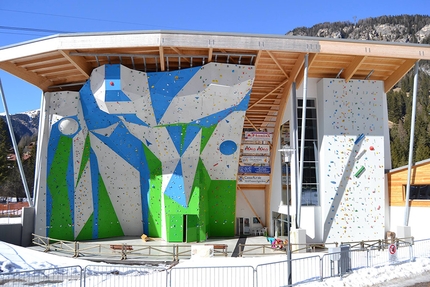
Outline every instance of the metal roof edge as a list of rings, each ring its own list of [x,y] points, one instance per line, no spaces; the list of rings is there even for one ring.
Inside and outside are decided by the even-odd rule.
[[[328,42],[351,43],[362,43],[378,45],[386,45],[412,47],[423,47],[423,44],[413,43],[394,42],[376,41],[336,38],[329,38],[306,36],[293,36],[284,34],[280,35],[274,34],[258,34],[246,33],[224,32],[211,32],[199,31],[177,30],[132,30],[128,31],[119,31],[97,32],[88,32],[66,33],[56,34],[44,37],[8,45],[0,47],[1,50],[43,41],[57,38],[80,37],[88,37],[116,35],[159,34],[174,34],[206,36],[224,36],[239,37],[260,38],[286,40],[296,40],[311,41]]]
[[[398,167],[394,169],[388,170],[387,174],[389,173],[398,172],[396,171],[401,171],[408,168],[408,165],[403,165],[405,166]],[[413,166],[422,165],[428,163],[430,163],[430,158],[428,159],[427,159],[414,163]]]

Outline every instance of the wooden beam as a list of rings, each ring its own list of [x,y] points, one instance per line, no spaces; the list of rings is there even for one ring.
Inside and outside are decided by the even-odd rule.
[[[415,65],[416,61],[417,60],[412,59],[408,59],[397,69],[384,81],[384,90],[386,94],[404,75]]]
[[[345,80],[345,82],[348,82],[353,76],[363,62],[366,58],[365,56],[356,56],[346,69],[342,72],[342,76]]]
[[[209,48],[208,53],[208,63],[212,62],[213,58],[213,48],[211,48],[213,47]]]
[[[282,123],[284,117],[285,111],[288,101],[292,84],[290,80],[284,89],[281,102],[279,105],[279,113],[277,117],[274,125],[274,129],[272,139],[272,151],[270,157],[270,166],[272,170],[275,170],[275,165],[274,167],[276,157],[279,153],[277,149],[280,136],[280,127]],[[272,193],[273,185],[273,173],[271,173],[269,177],[270,177],[269,183],[266,187],[265,194],[265,214],[266,218],[271,218],[271,212],[270,205]]]
[[[159,51],[160,69],[161,71],[165,71],[165,65],[164,54],[164,50],[162,46],[159,47]]]
[[[169,47],[173,50],[178,54],[178,58],[183,58],[186,62],[191,63],[191,60],[187,57],[181,57],[179,56],[184,56],[184,54],[176,47]]]
[[[266,98],[279,89],[286,84],[289,80],[290,79],[286,79],[283,81],[276,87],[271,91],[264,96],[264,97],[260,99],[249,107],[247,108],[250,109],[258,104],[258,103]]]
[[[257,71],[257,67],[261,58],[262,50],[259,50],[257,54],[255,59],[254,66],[256,67],[256,71]]]
[[[38,75],[32,72],[28,71],[9,62],[1,62],[0,65],[0,69],[4,69],[3,70],[32,84],[39,88],[43,91],[46,92],[49,86],[53,84],[51,81],[44,77]]]
[[[291,75],[290,73],[291,78],[295,79],[296,83],[296,87],[299,87],[303,79],[304,75],[304,64],[305,54],[300,54],[293,69],[292,70]],[[316,54],[310,54],[308,58],[308,64],[315,60],[316,56]]]
[[[91,75],[92,69],[91,65],[87,63],[87,62],[83,57],[75,56],[71,56],[70,53],[73,52],[78,52],[76,51],[70,51],[58,50],[63,56],[65,58],[82,74],[88,79]]]
[[[266,51],[268,54],[272,59],[275,63],[285,76],[288,80],[289,76],[288,75],[283,68],[276,58],[270,51]]]
[[[245,194],[239,186],[240,185],[237,185],[237,189],[239,189],[239,190],[242,194],[245,200],[251,209],[254,214],[255,215],[262,226],[265,227],[266,225],[262,222],[260,217],[255,210],[252,205],[247,198]],[[266,220],[267,222],[267,217]]]
[[[255,131],[259,131],[260,130],[256,127],[255,126],[251,120],[247,117],[245,116],[246,121],[253,127]]]
[[[430,45],[411,46],[405,45],[393,45],[390,43],[377,43],[370,41],[339,42],[335,41],[319,40],[320,49],[319,53],[327,54],[340,55],[372,56],[373,57],[392,58],[411,59],[415,60],[421,59],[426,60],[430,60]]]

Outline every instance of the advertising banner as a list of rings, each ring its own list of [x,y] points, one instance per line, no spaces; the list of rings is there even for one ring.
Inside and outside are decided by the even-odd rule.
[[[254,154],[269,155],[270,153],[270,146],[268,145],[264,145],[250,144],[248,145],[242,145],[243,154]]]
[[[239,176],[238,179],[238,183],[241,184],[268,184],[270,179],[270,177],[268,176]]]
[[[271,159],[267,156],[242,156],[241,159],[242,163],[247,164],[268,164],[270,160]]]
[[[270,166],[239,166],[239,173],[253,173],[266,174],[270,174],[271,170]]]
[[[263,141],[267,141],[271,142],[272,140],[272,133],[264,132],[245,132],[245,140],[250,140],[259,141],[257,140]]]

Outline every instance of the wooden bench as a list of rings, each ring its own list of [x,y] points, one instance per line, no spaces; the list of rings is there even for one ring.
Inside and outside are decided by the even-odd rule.
[[[212,245],[214,249],[214,253],[217,253],[224,254],[224,255],[226,258],[228,254],[227,247],[228,249],[228,245],[224,244],[204,244],[209,246]]]
[[[133,250],[133,247],[130,245],[114,244],[115,245],[110,245],[110,248],[114,250]]]
[[[129,251],[133,250],[133,247],[131,245],[121,244],[113,244],[109,246],[111,247],[110,248],[115,251],[116,250],[122,251],[121,252],[121,260],[123,260],[127,259],[127,251]]]

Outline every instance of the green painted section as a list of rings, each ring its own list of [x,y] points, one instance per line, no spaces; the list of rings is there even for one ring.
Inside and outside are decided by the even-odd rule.
[[[209,234],[213,237],[229,237],[234,236],[236,198],[236,180],[220,180],[218,181],[213,181],[210,185],[208,193],[209,211]]]
[[[186,238],[186,242],[197,242],[199,241],[198,234],[199,236],[199,231],[198,216],[196,215],[186,215],[186,223],[187,229]]]
[[[50,219],[48,232],[47,236],[53,238],[60,238],[66,240],[73,240],[74,238],[72,215],[70,211],[70,202],[74,201],[68,197],[68,189],[66,177],[70,155],[72,148],[72,139],[65,136],[61,136],[54,156],[52,164],[47,177],[47,183],[52,201],[52,206]]]
[[[149,232],[148,236],[155,237],[162,237],[162,214],[161,209],[162,205],[161,203],[162,195],[161,191],[162,185],[162,165],[160,160],[144,145],[143,145],[145,156],[146,157],[150,173],[149,185],[148,204],[148,218]]]
[[[200,160],[198,167],[198,171],[195,178],[193,192],[192,192],[188,208],[185,208],[172,200],[169,197],[165,196],[166,213],[169,220],[167,220],[167,242],[182,242],[183,238],[183,222],[177,218],[177,214],[187,215],[193,221],[187,222],[187,241],[191,242],[194,237],[197,242],[205,241],[208,236],[215,237],[234,236],[235,213],[236,201],[236,181],[232,180],[220,180],[212,181],[209,176],[206,169]],[[190,216],[195,214],[195,217]]]
[[[83,151],[81,159],[78,177],[78,179],[76,182],[77,185],[80,181],[80,179],[84,170],[86,166],[89,161],[91,147],[90,138],[88,134],[85,141],[85,142]]]
[[[167,232],[168,242],[183,242],[183,214],[169,214],[166,218],[168,227]]]
[[[91,215],[80,232],[79,233],[76,239],[77,240],[87,240],[92,238],[92,232],[94,217],[94,213],[91,214]]]
[[[120,236],[124,236],[124,234],[112,203],[109,197],[107,190],[102,178],[99,174],[98,181],[98,189],[99,193],[98,196],[98,219],[97,223],[98,229],[98,238],[103,238]]]
[[[183,215],[194,215],[198,217],[198,219],[195,227],[198,234],[200,234],[199,230],[202,224],[200,217],[200,191],[199,187],[196,183],[200,183],[199,177],[197,172],[194,182],[193,189],[191,193],[189,202],[188,207],[184,207],[171,199],[170,197],[164,196],[165,207],[167,226],[166,225],[167,233],[167,242],[182,242],[184,238],[183,233]],[[178,220],[174,215],[177,215],[181,215],[181,221],[179,225]],[[206,237],[202,238],[200,237],[197,241],[202,241],[206,239]],[[204,165],[199,164],[200,167]],[[193,228],[195,226],[190,226]]]
[[[202,128],[202,132],[201,145],[200,150],[203,151],[206,145],[210,139],[210,138],[217,126],[218,125],[214,125],[207,128],[203,127]]]
[[[209,199],[208,193],[210,184],[211,184],[211,180],[209,175],[202,161],[200,159],[198,167],[199,172],[198,173],[198,179],[201,183],[199,189],[199,193],[200,199],[199,204],[200,216],[200,220],[199,225],[200,223],[199,237],[200,241],[204,241],[210,236],[208,224],[209,224],[209,203],[208,199]]]

